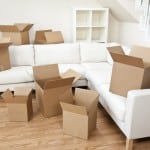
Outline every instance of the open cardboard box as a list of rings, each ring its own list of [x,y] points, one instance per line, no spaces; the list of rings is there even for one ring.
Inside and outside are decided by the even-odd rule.
[[[15,88],[14,93],[13,95],[12,93],[9,89],[4,92],[1,96],[7,104],[8,108],[8,115],[9,121],[28,121],[32,118],[33,114],[32,101],[32,89],[27,87],[17,87],[19,88]]]
[[[60,99],[63,98],[65,102],[70,103],[72,103],[73,102],[72,97],[73,97],[72,90],[72,85],[73,81],[76,81],[79,77],[79,75],[73,75],[73,72],[67,71],[64,76],[60,76],[58,66],[57,64],[53,64],[51,65],[37,66],[33,67],[34,76],[36,83],[36,99],[38,100],[40,109],[44,117],[49,117],[61,114],[62,112],[60,105]]]
[[[7,37],[10,38],[11,43],[17,45],[24,44],[28,44],[30,43],[29,36],[29,32],[30,28],[34,25],[32,24],[21,23],[17,23],[13,25],[0,25],[0,30],[2,33],[3,37]]]
[[[11,45],[9,38],[1,38],[0,41],[0,71],[3,71],[11,68],[10,60],[8,46],[9,48],[10,43]]]
[[[52,32],[47,32],[43,33],[45,34],[47,44],[53,44],[64,43],[64,41],[61,31],[54,31]]]
[[[83,138],[84,139],[88,139],[89,136],[92,131],[96,129],[97,112],[98,94],[96,91],[88,90],[76,88],[75,91],[74,100],[74,104],[70,104],[63,102],[62,103],[63,99],[60,101],[63,112],[63,130],[65,134],[71,135],[77,137]]]
[[[122,54],[121,50],[121,46],[120,48],[120,52],[116,53],[117,52],[112,50],[116,50],[116,47],[108,47],[109,53],[110,51],[111,56],[114,61],[113,67],[111,80],[110,87],[110,91],[116,94],[123,96],[127,96],[129,90],[140,89],[150,88],[150,48],[146,47],[138,46],[133,46],[131,52],[129,56]]]
[[[42,30],[36,31],[35,38],[35,44],[47,44],[46,37],[45,36],[45,32],[52,32],[52,30],[50,29],[48,30]]]

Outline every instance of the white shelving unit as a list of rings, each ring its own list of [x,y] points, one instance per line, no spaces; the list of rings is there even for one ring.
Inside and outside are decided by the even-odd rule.
[[[74,10],[74,42],[107,42],[108,30],[108,25],[109,9],[107,8],[93,9],[95,8],[87,9],[78,9],[78,8]]]

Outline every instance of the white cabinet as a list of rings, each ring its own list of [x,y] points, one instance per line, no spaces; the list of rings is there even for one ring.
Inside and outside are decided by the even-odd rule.
[[[109,9],[107,8],[102,8],[98,9],[75,9],[74,12],[74,42],[79,42],[83,41],[92,42],[107,42],[108,30],[108,25]]]

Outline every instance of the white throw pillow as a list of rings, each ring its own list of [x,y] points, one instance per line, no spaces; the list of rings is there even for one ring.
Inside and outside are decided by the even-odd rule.
[[[20,45],[18,46],[10,46],[9,49],[10,58],[11,66],[33,66],[34,64],[34,52],[33,45]]]
[[[98,62],[107,61],[107,52],[106,45],[103,43],[80,43],[80,47],[81,59],[82,62]]]
[[[61,44],[57,44],[41,45],[34,45],[35,51],[35,64],[38,65],[52,64],[56,63],[63,64],[70,63],[68,64],[76,63],[80,63],[80,57],[79,48],[79,44],[69,43],[65,43]]]

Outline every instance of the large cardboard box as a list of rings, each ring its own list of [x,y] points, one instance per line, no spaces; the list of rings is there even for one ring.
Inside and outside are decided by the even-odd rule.
[[[3,71],[11,68],[10,60],[8,46],[9,48],[10,43],[11,44],[9,39],[5,38],[1,39],[0,40],[0,71]]]
[[[89,136],[92,131],[96,129],[97,112],[98,94],[96,91],[88,90],[76,88],[75,91],[74,100],[74,104],[70,104],[62,102],[60,102],[63,110],[63,130],[65,134],[71,135],[77,137],[83,138],[84,139],[88,139]]]
[[[14,92],[14,96],[12,93],[9,89],[7,90],[1,95],[4,100],[6,101],[8,108],[8,115],[9,121],[28,121],[32,118],[33,114],[32,101],[32,89],[25,87],[17,87],[19,88],[15,88]]]
[[[17,45],[24,44],[28,44],[30,43],[29,36],[29,32],[30,28],[34,25],[33,24],[29,24],[21,23],[19,24],[17,23],[13,25],[0,25],[0,30],[2,33],[3,37],[9,37],[12,44]]]
[[[48,44],[53,44],[64,43],[64,40],[61,32],[59,31],[55,31],[51,32],[45,32],[45,34],[46,40]]]
[[[35,42],[33,43],[38,44],[47,44],[46,37],[45,36],[45,32],[52,32],[52,30],[50,29],[48,30],[42,30],[36,31],[35,36]]]
[[[123,55],[112,52],[113,48],[113,47],[110,48],[109,46],[108,50],[109,50],[113,60],[114,60],[113,68],[112,73],[111,81],[110,86],[110,91],[116,94],[126,97],[129,90],[137,89],[141,89],[150,88],[150,48],[146,48],[137,46],[134,46],[131,51],[130,55],[133,55],[131,56]]]
[[[38,100],[40,109],[44,117],[49,117],[61,114],[62,112],[60,105],[60,103],[59,103],[62,98],[64,99],[64,102],[71,103],[73,102],[72,93],[72,82],[77,79],[75,78],[71,73],[69,78],[68,74],[70,73],[67,73],[67,77],[66,78],[66,73],[64,77],[62,76],[60,76],[58,66],[57,64],[53,64],[51,65],[37,66],[33,67],[34,76],[36,83],[36,99]],[[78,76],[77,77],[78,79]]]

